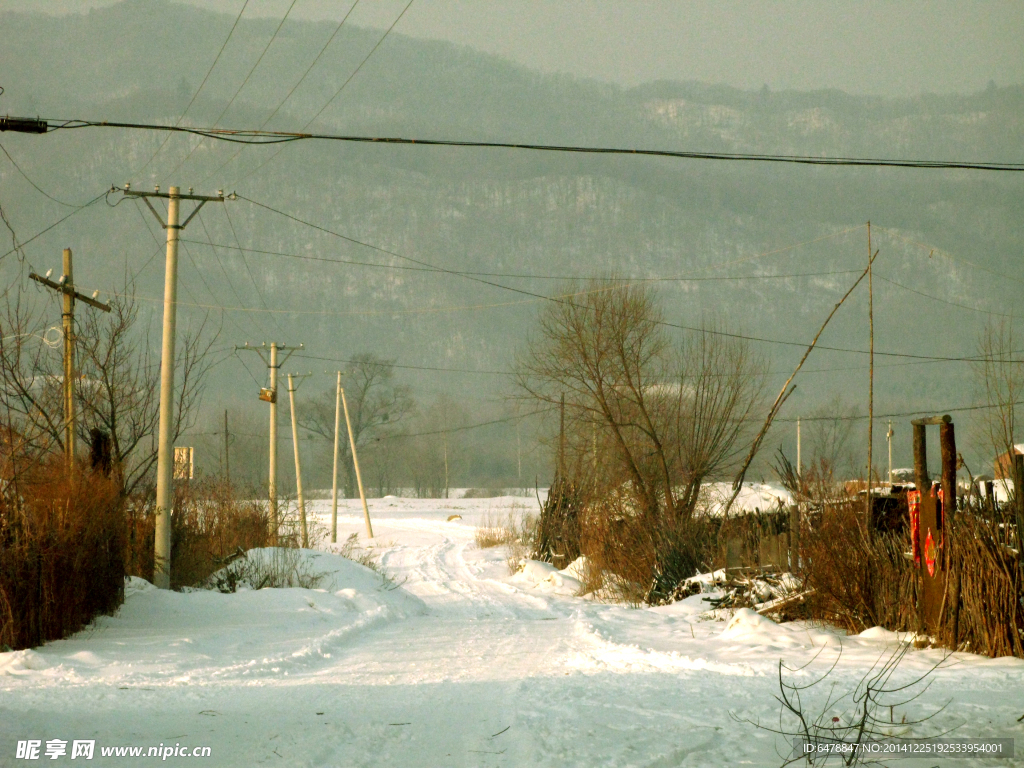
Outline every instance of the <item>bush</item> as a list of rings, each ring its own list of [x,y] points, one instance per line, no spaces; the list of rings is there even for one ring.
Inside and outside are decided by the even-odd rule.
[[[809,617],[833,623],[855,633],[877,625],[896,631],[917,630],[918,577],[913,562],[904,557],[904,552],[911,550],[907,531],[888,533],[868,532],[864,524],[863,500],[849,500],[826,505],[817,513],[807,519],[800,536],[803,571],[805,587],[813,591],[806,601]]]
[[[257,499],[257,493],[240,493],[238,489],[219,478],[210,478],[177,485],[172,516],[171,587],[175,589],[197,585],[247,549],[271,546],[269,513],[266,501]],[[131,501],[128,506],[127,525],[127,544],[129,573],[152,581],[154,569],[154,540],[155,520],[152,494]]]
[[[0,648],[26,648],[64,637],[85,627],[95,615],[112,613],[123,601],[125,566],[125,528],[123,507],[115,484],[102,475],[76,472],[70,483],[61,460],[54,457],[19,471],[17,479],[5,482],[0,500]]]
[[[623,490],[586,505],[579,522],[580,546],[593,574],[602,573],[606,576],[605,592],[609,598],[623,601],[631,605],[656,604],[664,601],[682,581],[700,571],[709,570],[715,555],[720,522],[702,513],[673,519],[663,512],[653,519],[641,513],[627,492]]]

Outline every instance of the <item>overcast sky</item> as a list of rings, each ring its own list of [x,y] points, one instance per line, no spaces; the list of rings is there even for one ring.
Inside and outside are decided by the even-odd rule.
[[[660,79],[706,81],[746,88],[799,89],[836,88],[859,94],[893,95],[980,90],[992,79],[998,86],[1024,83],[1024,3],[1019,0],[790,0],[786,2],[740,2],[730,0],[416,0],[395,31],[411,36],[447,40],[499,55],[543,71],[569,73],[627,85]],[[387,27],[407,0],[361,0],[350,21],[363,26]],[[0,9],[76,12],[109,3],[113,0],[0,0]],[[293,14],[297,18],[340,19],[351,0],[299,0]],[[250,0],[246,15],[281,16],[292,0]],[[199,6],[236,14],[245,0],[183,0]]]

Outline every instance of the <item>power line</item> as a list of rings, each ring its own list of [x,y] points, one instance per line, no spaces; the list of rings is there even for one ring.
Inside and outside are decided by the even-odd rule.
[[[947,305],[972,311],[992,316],[1021,319],[1019,315],[1003,313],[978,308],[954,302],[929,294],[923,292],[882,276],[875,272],[874,277],[894,286],[915,294]]]
[[[524,273],[501,273],[465,270],[461,274],[474,276],[521,279],[566,281],[599,279],[614,282],[689,282],[776,279],[831,276],[858,273],[860,270],[836,270],[806,273],[693,277],[681,276],[633,277],[570,275],[551,275]],[[324,263],[416,272],[444,272],[435,267],[406,266],[330,258],[296,253],[242,247],[182,238],[180,241],[265,255],[277,256]],[[712,265],[708,268],[717,268],[723,265]]]
[[[18,172],[33,188],[45,197],[63,206],[74,208],[75,204],[65,202],[54,197],[46,192],[30,178],[13,158],[2,144],[0,144],[0,149]]]
[[[430,267],[450,275],[462,277],[471,281],[542,300],[555,302],[564,301],[593,291],[586,291],[558,296],[550,296],[472,276],[457,270],[448,269],[355,239],[297,217],[238,194],[238,198],[299,223],[349,242],[366,247],[423,266]],[[808,347],[806,342],[781,340],[683,325],[666,321],[658,321],[659,325],[685,331],[750,341],[803,348]],[[972,358],[875,351],[875,355],[907,359],[962,362],[976,359]],[[816,345],[816,349],[843,353],[870,354],[867,350]]]
[[[291,4],[275,30],[273,34],[263,50],[245,77],[243,81],[215,120],[213,125],[216,126],[225,115],[241,92],[249,81],[252,75],[261,62],[274,41],[298,0],[292,0]],[[201,139],[189,152],[186,156],[167,176],[169,176],[179,169],[192,155],[202,143]]]
[[[245,0],[225,40],[197,90],[194,93],[184,111],[177,121],[175,125],[179,126],[208,80],[225,49],[242,17],[243,14],[250,0]],[[160,145],[139,171],[140,174],[144,171],[160,152],[166,144],[170,137],[170,133]]]
[[[76,214],[94,204],[107,196],[108,191],[105,191],[91,200],[76,208],[64,216],[60,219],[21,243],[17,246],[0,255],[0,260],[20,249],[48,232]]]
[[[260,131],[268,124],[290,98],[310,73],[333,42],[351,14],[359,4],[360,0],[355,0],[337,26],[332,34],[302,75],[289,91],[260,126]],[[242,147],[233,155],[221,164],[213,173],[209,174],[207,178],[216,174],[238,156],[246,147]]]
[[[249,144],[276,144],[307,140],[335,141],[353,143],[462,148],[503,149],[563,153],[606,155],[625,155],[679,159],[793,164],[819,166],[869,167],[1024,172],[1024,163],[876,158],[832,156],[809,156],[774,154],[668,150],[634,148],[539,144],[533,143],[409,138],[389,136],[368,136],[340,134],[186,127],[178,125],[68,119],[46,119],[47,132],[92,127],[166,131],[188,133],[229,142]]]
[[[303,132],[329,107],[361,70],[366,63],[378,49],[410,8],[415,0],[410,0],[401,12],[365,57],[360,62],[352,73],[342,84],[322,108],[302,127]],[[261,169],[275,158],[279,152],[277,152],[258,166],[242,176],[239,180],[246,178]],[[225,166],[221,165],[215,173]]]

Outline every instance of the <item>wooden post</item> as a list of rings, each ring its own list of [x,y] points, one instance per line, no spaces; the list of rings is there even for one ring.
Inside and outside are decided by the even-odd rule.
[[[72,250],[66,247],[63,251],[63,284],[66,289],[63,294],[63,307],[62,318],[64,353],[64,393],[65,462],[68,474],[72,475],[75,462],[76,420],[74,393],[75,368],[74,363],[75,340],[74,333],[74,311],[75,305],[74,284],[72,268]]]
[[[930,482],[927,469],[926,429],[924,424],[913,423],[913,442],[914,476],[915,485],[918,491],[924,494],[930,489]]]
[[[941,530],[942,528],[944,567],[948,581],[947,587],[950,591],[951,641],[950,645],[954,650],[958,647],[961,591],[961,570],[952,558],[953,538],[953,525],[956,513],[957,501],[957,487],[956,483],[957,457],[954,426],[947,415],[939,426],[940,446],[942,469],[941,484],[943,496]]]
[[[224,451],[225,473],[226,482],[230,486],[229,441],[229,435],[228,412],[225,408],[224,415]]]
[[[565,458],[565,395],[563,391],[561,395],[560,406],[560,427],[559,442],[558,465],[558,471],[560,479],[564,478],[565,472],[565,468],[564,464]]]
[[[355,441],[345,395],[343,387],[339,391],[343,407],[350,443],[356,477],[364,514],[364,518],[368,536],[369,538],[373,538],[373,532],[361,476],[360,468]]]
[[[869,372],[867,456],[867,479],[865,517],[866,529],[869,534],[873,526],[872,513],[872,470],[873,448],[873,382],[874,360],[873,307],[873,299],[872,266],[874,258],[871,245],[871,226],[869,220],[867,226],[868,258],[867,270],[869,294]]]

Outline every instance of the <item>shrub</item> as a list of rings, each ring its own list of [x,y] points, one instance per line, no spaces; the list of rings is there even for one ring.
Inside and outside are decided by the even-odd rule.
[[[196,585],[221,568],[240,552],[271,545],[269,514],[266,501],[257,499],[257,493],[240,493],[239,489],[218,478],[209,478],[178,485],[175,491],[174,507],[171,518],[171,586],[175,589]],[[149,580],[153,579],[154,561],[153,551],[155,522],[152,493],[129,500],[127,511],[127,559],[130,573]]]
[[[123,601],[125,566],[125,529],[123,507],[115,484],[100,474],[76,472],[69,481],[61,459],[54,457],[20,470],[16,479],[4,483],[0,503],[0,647],[27,648],[66,636],[83,628],[95,615],[112,613]]]
[[[911,548],[907,532],[869,533],[864,524],[863,501],[850,500],[827,505],[807,519],[800,536],[803,571],[805,586],[813,591],[806,602],[810,617],[827,621],[855,633],[874,626],[881,626],[894,631],[917,630],[916,614],[918,579],[913,563],[903,556]]]

